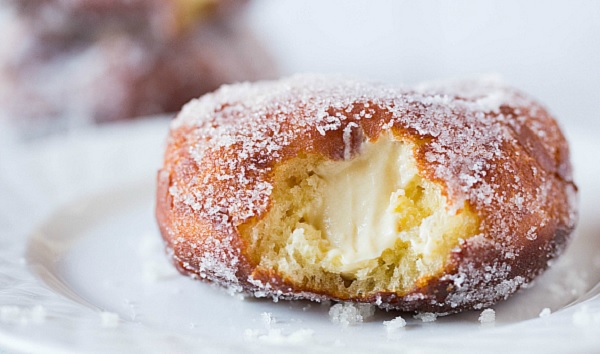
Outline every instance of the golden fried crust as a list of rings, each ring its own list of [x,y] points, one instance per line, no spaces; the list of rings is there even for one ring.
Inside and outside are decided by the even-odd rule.
[[[187,104],[172,125],[163,166],[158,175],[157,216],[159,226],[177,267],[185,273],[218,283],[234,291],[246,291],[258,296],[290,298],[349,300],[374,303],[381,307],[413,311],[449,312],[485,307],[507,297],[547,268],[548,262],[562,251],[575,225],[576,215],[576,188],[572,180],[568,145],[557,124],[543,107],[519,92],[491,81],[469,82],[405,89],[319,76],[298,76],[280,81],[228,86]],[[272,269],[264,269],[253,263],[238,229],[240,225],[262,218],[269,211],[274,167],[302,154],[317,154],[334,161],[356,154],[364,140],[374,141],[387,132],[416,144],[415,156],[421,175],[442,185],[444,194],[457,206],[467,202],[481,220],[479,234],[467,239],[450,253],[443,275],[421,280],[409,293],[380,293],[351,298],[317,289],[301,288]]]

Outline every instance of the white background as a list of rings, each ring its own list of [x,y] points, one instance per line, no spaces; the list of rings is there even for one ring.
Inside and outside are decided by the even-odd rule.
[[[600,1],[390,1],[256,0],[250,7],[249,19],[252,26],[276,57],[283,75],[299,72],[339,73],[377,81],[411,84],[422,81],[493,73],[501,75],[505,81],[527,92],[542,101],[566,128],[600,132]]]

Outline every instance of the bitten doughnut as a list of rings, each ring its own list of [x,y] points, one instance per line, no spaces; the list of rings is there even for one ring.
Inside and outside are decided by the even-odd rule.
[[[336,300],[375,304],[380,307],[408,311],[444,313],[488,307],[531,282],[563,251],[576,222],[577,188],[573,182],[567,141],[545,108],[521,92],[489,80],[430,85],[409,89],[325,76],[298,76],[283,80],[226,86],[187,104],[172,123],[163,165],[158,174],[156,218],[176,268],[192,277],[212,282],[231,290],[276,299]]]

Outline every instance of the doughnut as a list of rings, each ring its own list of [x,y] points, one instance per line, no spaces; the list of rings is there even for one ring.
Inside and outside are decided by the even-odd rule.
[[[277,299],[329,300],[373,304],[381,308],[415,312],[449,313],[488,307],[530,284],[564,249],[577,220],[577,188],[573,181],[568,144],[556,122],[544,107],[523,93],[491,79],[450,82],[422,85],[412,88],[370,83],[334,76],[300,75],[285,79],[225,86],[185,105],[171,125],[163,165],[157,176],[156,217],[169,254],[179,271],[194,278],[218,284],[230,292]]]
[[[8,4],[15,8],[21,18],[35,31],[41,34],[49,34],[62,37],[81,38],[89,39],[109,29],[113,31],[118,30],[132,33],[136,32],[163,38],[174,37],[184,32],[200,22],[225,18],[241,10],[248,1],[244,0],[71,0],[30,0],[26,1],[14,0],[7,0]]]
[[[189,100],[216,89],[223,83],[271,78],[275,75],[275,66],[269,54],[238,14],[246,1],[222,0],[192,0],[146,1],[104,0],[82,1],[36,0],[16,3],[13,10],[15,15],[5,22],[0,21],[0,42],[7,44],[0,49],[0,122],[4,118],[25,135],[35,136],[88,124],[108,122],[177,111]],[[194,3],[199,11],[185,11],[187,16],[181,17],[179,9],[191,7]]]

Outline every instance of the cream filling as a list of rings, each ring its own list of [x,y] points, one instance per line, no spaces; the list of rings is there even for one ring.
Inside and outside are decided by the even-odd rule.
[[[416,252],[426,255],[432,252],[443,238],[443,234],[450,229],[445,224],[449,216],[446,208],[438,208],[429,215],[415,215],[416,208],[411,200],[405,196],[405,190],[411,182],[417,181],[428,186],[423,192],[433,205],[447,205],[436,184],[420,180],[412,149],[412,144],[388,139],[381,139],[375,143],[365,143],[360,154],[351,160],[323,163],[315,172],[319,178],[314,180],[321,194],[303,213],[303,221],[295,226],[288,246],[303,254],[309,254],[301,251],[305,242],[305,231],[320,230],[329,241],[330,245],[321,264],[325,269],[336,272],[354,273],[358,270],[372,267],[369,262],[381,256],[382,252],[394,246],[397,240],[408,241]]]
[[[411,147],[406,144],[386,139],[375,144],[367,143],[363,145],[363,151],[354,159],[341,162],[332,162],[320,166],[316,172],[323,182],[321,187],[322,195],[320,199],[306,214],[307,222],[323,232],[332,244],[332,249],[328,251],[326,259],[332,260],[337,259],[341,264],[340,271],[351,271],[362,267],[366,261],[379,257],[384,250],[393,246],[399,235],[396,225],[393,200],[404,193],[404,188],[417,172],[412,155]]]
[[[467,202],[453,206],[444,195],[443,185],[427,179],[420,174],[414,154],[417,145],[409,141],[395,140],[393,136],[387,134],[376,141],[363,143],[360,154],[351,157],[349,147],[346,160],[330,161],[318,155],[300,156],[281,165],[274,171],[271,209],[265,216],[250,223],[239,226],[240,233],[248,243],[248,254],[265,270],[273,270],[289,281],[307,289],[329,289],[343,298],[383,291],[403,292],[414,288],[417,281],[440,273],[453,250],[461,241],[477,234],[480,221]]]

